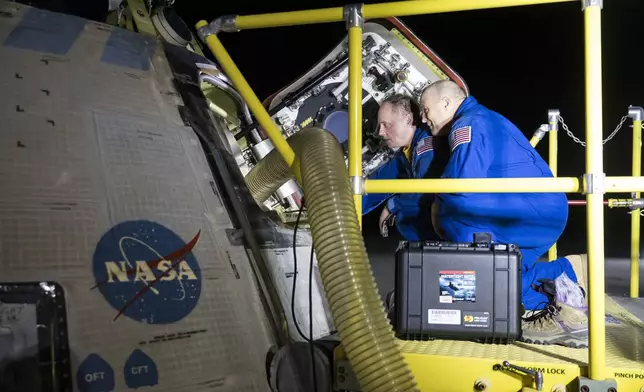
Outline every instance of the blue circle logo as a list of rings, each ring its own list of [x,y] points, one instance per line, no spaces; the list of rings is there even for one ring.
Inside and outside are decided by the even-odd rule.
[[[123,315],[140,322],[152,324],[166,324],[178,321],[190,314],[197,304],[201,291],[201,271],[192,250],[200,238],[200,231],[187,243],[171,230],[155,222],[140,220],[123,222],[113,227],[103,235],[96,247],[93,258],[93,271],[96,284],[92,289],[97,289],[117,312],[113,320]]]

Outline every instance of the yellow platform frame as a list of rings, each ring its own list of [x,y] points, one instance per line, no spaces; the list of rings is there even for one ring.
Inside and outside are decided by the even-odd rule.
[[[365,193],[538,192],[585,193],[587,202],[587,230],[589,273],[589,346],[587,362],[578,357],[583,350],[568,351],[564,348],[549,349],[536,346],[525,348],[521,345],[503,346],[502,353],[476,354],[476,350],[486,352],[485,346],[449,341],[413,343],[401,342],[401,347],[421,390],[471,390],[474,375],[487,375],[497,385],[491,390],[517,390],[523,386],[530,386],[530,382],[501,372],[493,373],[492,366],[502,358],[527,366],[531,363],[538,368],[557,362],[565,362],[566,377],[547,374],[546,380],[555,379],[564,385],[579,375],[587,376],[594,380],[603,380],[617,377],[621,390],[637,391],[644,386],[644,366],[636,365],[644,359],[636,352],[634,361],[620,361],[625,355],[606,345],[606,302],[604,285],[591,282],[604,282],[604,194],[611,192],[638,192],[644,190],[644,178],[634,168],[632,177],[605,177],[603,170],[602,127],[601,0],[582,0],[584,14],[586,110],[586,172],[581,181],[576,178],[461,179],[367,180],[361,178],[361,144],[362,24],[350,25],[349,30],[349,175],[363,183]],[[225,49],[217,35],[218,31],[207,31],[210,27],[205,20],[196,23],[202,37],[240,93],[276,148],[290,166],[296,165],[295,154]],[[415,0],[365,5],[360,6],[362,17],[368,19],[538,4],[568,2],[572,0]],[[343,6],[323,9],[242,16],[235,16],[230,31],[345,21]],[[628,313],[609,301],[613,311],[624,316],[620,322],[635,326],[635,321],[627,322]],[[361,194],[355,194],[357,217],[361,217]],[[539,358],[528,355],[528,351],[543,352]],[[469,350],[468,355],[455,355],[456,351]],[[629,375],[620,379],[615,372]],[[633,228],[639,222],[639,218],[634,218]],[[550,389],[552,383],[547,381],[545,387]],[[637,349],[637,341],[629,343]]]

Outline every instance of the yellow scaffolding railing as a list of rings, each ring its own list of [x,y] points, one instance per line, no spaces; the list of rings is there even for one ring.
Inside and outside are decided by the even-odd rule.
[[[632,192],[632,199],[622,200],[613,198],[603,203],[610,207],[627,207],[631,208],[630,288],[630,298],[639,298],[640,231],[641,210],[637,201],[634,205],[632,200],[639,201],[641,192]],[[641,143],[642,121],[644,114],[644,108],[630,106],[627,114],[633,120],[632,163],[632,177],[615,177],[609,178],[609,185],[613,187],[606,192],[619,192],[621,188],[637,187],[630,179],[641,176],[641,161],[642,147]],[[557,177],[558,129],[558,124],[561,113],[557,110],[548,110],[549,166],[554,176]],[[530,141],[534,148],[544,136],[545,130],[540,127]],[[548,260],[554,260],[558,257],[556,244],[548,251]],[[576,205],[580,203],[571,201],[570,200],[569,204]]]
[[[219,18],[210,24],[201,20],[197,25],[200,37],[205,41],[228,76],[233,82],[255,116],[287,163],[292,166],[296,164],[294,153],[270,117],[217,37],[220,31],[234,31],[272,27],[346,21],[349,25],[350,78],[349,82],[350,100],[349,170],[355,184],[354,191],[357,201],[361,192],[407,193],[426,192],[489,192],[493,189],[498,192],[585,192],[587,202],[587,237],[590,282],[604,282],[604,224],[603,195],[607,192],[636,192],[644,190],[644,178],[638,175],[633,177],[605,177],[603,169],[602,134],[601,0],[582,0],[585,30],[586,142],[586,169],[581,186],[576,178],[523,179],[425,180],[361,180],[360,137],[361,112],[360,99],[362,79],[359,60],[361,56],[361,23],[351,22],[351,15],[345,15],[345,8],[337,7],[324,9]],[[460,0],[442,1],[420,0],[361,5],[361,18],[368,19],[527,5],[567,2],[573,0]],[[591,284],[589,286],[589,375],[591,379],[606,380],[605,313],[604,284]],[[356,202],[357,215],[361,216],[360,202]]]

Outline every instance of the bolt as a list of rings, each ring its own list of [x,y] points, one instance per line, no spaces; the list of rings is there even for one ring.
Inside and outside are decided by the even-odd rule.
[[[486,379],[478,379],[477,381],[476,379],[474,386],[474,390],[482,392],[483,391],[487,391],[490,385],[488,380]]]
[[[338,372],[341,373],[345,373],[345,368],[343,366],[339,366],[338,368]]]
[[[144,13],[140,10],[137,10],[137,14],[141,17],[144,17]]]
[[[590,392],[590,388],[586,385],[582,385],[580,389],[580,392]]]
[[[339,375],[338,377],[338,381],[341,383],[344,383],[345,381],[345,377],[343,375]]]
[[[617,389],[613,387],[609,387],[611,388],[608,388],[607,392],[617,392]]]

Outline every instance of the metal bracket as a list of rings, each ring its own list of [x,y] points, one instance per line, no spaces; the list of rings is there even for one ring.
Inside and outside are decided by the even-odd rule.
[[[537,140],[541,141],[545,135],[549,130],[548,128],[549,128],[548,124],[543,124],[534,132],[533,137],[537,137]]]
[[[644,118],[644,109],[641,107],[633,106],[629,106],[628,112],[628,116],[634,121],[642,121]]]
[[[548,110],[548,121],[549,125],[548,130],[551,131],[557,131],[558,129],[558,123],[560,115],[560,111],[557,109],[552,109]]]
[[[242,229],[225,229],[226,234],[231,245],[236,246],[240,246],[244,244],[244,233]]]
[[[226,15],[215,19],[207,25],[197,30],[198,35],[203,42],[205,42],[207,36],[215,34],[215,35],[221,32],[238,32],[239,30],[236,26],[237,15]]]
[[[592,194],[596,193],[605,194],[605,183],[604,185],[605,177],[605,173],[598,174],[594,173],[585,173],[582,178],[583,186],[583,190],[582,194]]]
[[[350,179],[352,191],[354,195],[360,195],[364,194],[365,191],[364,186],[364,180],[362,176],[351,176]]]
[[[598,6],[603,9],[603,0],[582,0],[582,10],[584,10],[588,7],[594,6]]]
[[[617,392],[617,385],[616,381],[611,379],[605,380],[594,380],[588,379],[584,377],[579,377],[577,380],[579,384],[579,389],[576,391],[583,392]]]
[[[364,23],[364,19],[362,13],[362,8],[363,4],[361,2],[357,4],[351,4],[344,6],[343,13],[344,19],[346,22],[346,26],[348,30],[351,27],[362,27]]]

